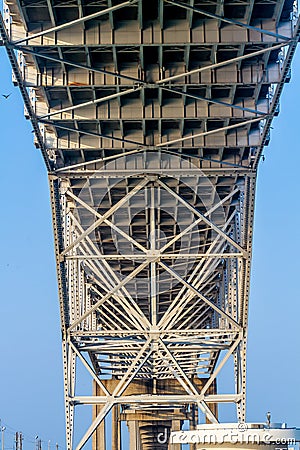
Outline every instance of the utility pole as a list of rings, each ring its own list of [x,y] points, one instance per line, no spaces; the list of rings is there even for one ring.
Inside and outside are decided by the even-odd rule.
[[[15,439],[15,450],[22,450],[22,439],[23,441],[22,433],[20,432],[16,432]]]
[[[5,450],[4,443],[4,432],[6,429],[6,427],[4,426],[2,426],[1,429],[2,445],[2,450]]]

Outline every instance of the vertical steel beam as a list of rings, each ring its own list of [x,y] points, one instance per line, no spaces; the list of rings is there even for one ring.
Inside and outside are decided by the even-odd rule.
[[[156,262],[150,262],[150,273],[151,295],[151,322],[154,327],[157,325],[157,285]],[[156,191],[152,185],[149,190],[150,190],[150,249],[151,253],[155,254],[156,248],[156,239],[160,237],[156,235],[156,226],[155,207],[156,203],[155,199]]]

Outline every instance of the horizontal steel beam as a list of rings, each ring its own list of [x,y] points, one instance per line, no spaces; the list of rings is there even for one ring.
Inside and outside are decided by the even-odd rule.
[[[244,54],[240,56],[227,60],[217,63],[195,69],[176,75],[157,81],[156,84],[163,84],[167,83],[172,82],[177,79],[188,76],[208,70],[216,69],[237,62],[250,58],[252,58],[263,54],[269,51],[274,51],[272,50],[280,49],[285,46],[292,44],[295,40],[291,39],[289,41],[276,45],[269,45],[265,48],[248,54]]]
[[[186,253],[166,253],[162,254],[155,252],[155,254],[148,250],[148,254],[144,255],[134,254],[117,254],[105,255],[107,254],[99,255],[75,255],[65,256],[65,260],[103,260],[101,259],[110,260],[146,260],[148,257],[152,262],[155,258],[155,261],[159,261],[161,259],[198,259],[217,258],[224,259],[239,258],[243,257],[243,254],[238,252],[234,253],[208,253],[210,254],[202,253],[203,254],[195,253],[188,254]]]
[[[42,116],[38,116],[37,119],[39,120],[44,119],[67,112],[70,112],[81,108],[106,102],[123,96],[128,95],[134,92],[139,91],[143,88],[141,87],[135,86],[134,88],[130,89],[122,90],[114,94],[97,99],[85,102],[58,110],[50,112]]]
[[[187,328],[183,329],[166,328],[161,331],[162,334],[168,336],[166,335],[178,336],[182,337],[183,335],[190,336],[188,335],[207,336],[213,336],[216,338],[222,338],[224,335],[224,339],[229,336],[236,336],[237,332],[229,328],[197,328],[191,329]],[[147,330],[142,331],[137,329],[121,330],[98,330],[80,331],[78,330],[74,331],[70,331],[70,336],[77,338],[104,336],[120,336],[122,340],[124,335],[133,336],[142,336],[146,335],[147,336],[152,334],[157,335],[158,331],[156,327],[152,329],[150,328]]]
[[[258,122],[263,119],[268,117],[267,113],[266,115],[264,115],[264,116],[240,122],[236,124],[226,126],[212,130],[204,132],[198,133],[180,138],[164,142],[157,144],[157,148],[163,147],[167,147],[167,146],[175,144],[200,137],[204,137],[210,135],[242,127],[243,126],[248,125],[252,123]]]
[[[208,17],[214,19],[244,28],[269,36],[276,38],[276,39],[290,40],[290,37],[289,37],[260,28],[250,25],[246,23],[224,17],[207,11],[190,5],[185,3],[179,2],[176,0],[163,0],[166,2],[188,10]]]
[[[16,50],[23,52],[25,54],[30,54],[56,63],[68,65],[68,66],[84,70],[88,70],[90,72],[109,75],[114,77],[118,79],[124,79],[131,82],[135,83],[139,83],[143,82],[140,79],[121,74],[116,72],[112,72],[104,69],[94,68],[90,66],[83,65],[79,63],[75,63],[64,59],[54,57],[41,52],[36,51],[31,49],[24,46],[17,45],[10,41],[7,43],[7,47]],[[66,86],[70,87],[69,85]]]
[[[99,17],[105,15],[122,8],[129,6],[138,2],[138,0],[129,0],[119,4],[113,6],[89,15],[81,17],[72,21],[66,22],[62,24],[34,34],[22,39],[15,41],[14,44],[18,44],[32,40],[36,38],[68,28],[73,26]]]
[[[143,177],[149,175],[162,175],[177,177],[183,176],[186,177],[192,177],[220,176],[223,174],[227,176],[234,176],[237,174],[241,175],[255,176],[256,172],[251,167],[241,166],[240,167],[224,168],[179,169],[159,169],[155,168],[127,169],[105,170],[107,169],[83,170],[68,170],[62,169],[62,171],[58,173],[59,177],[79,178],[92,176],[96,179],[111,178],[121,179],[125,176],[139,176]],[[180,154],[178,152],[178,156],[185,156]],[[221,160],[219,164],[223,164]]]
[[[126,404],[130,405],[143,404],[166,404],[173,405],[171,404],[197,403],[200,401],[204,400],[210,403],[229,402],[238,402],[241,398],[241,394],[229,394],[203,395],[154,395],[140,394],[142,395],[123,396],[117,397],[109,396],[111,397],[101,396],[79,396],[69,397],[68,402],[78,405],[91,404],[89,405],[105,404],[109,402],[116,404]]]
[[[237,105],[231,103],[227,103],[222,101],[210,98],[202,97],[182,90],[169,88],[169,87],[162,86],[161,88],[166,91],[175,93],[179,94],[184,97],[192,98],[198,101],[204,101],[208,103],[216,104],[222,106],[228,107],[239,110],[251,113],[251,114],[260,115],[265,115],[266,113],[261,111]]]

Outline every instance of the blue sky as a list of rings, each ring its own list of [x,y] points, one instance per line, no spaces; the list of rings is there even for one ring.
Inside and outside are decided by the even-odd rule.
[[[10,68],[4,49],[0,47],[0,94],[13,93],[7,101],[0,95],[1,161],[1,237],[0,276],[1,280],[0,327],[1,362],[0,379],[0,417],[4,424],[11,426],[6,430],[6,448],[13,448],[13,431],[22,431],[25,437],[24,450],[34,449],[34,438],[36,434],[43,439],[45,449],[49,439],[53,449],[56,441],[64,448],[64,417],[59,315],[48,187],[46,172],[40,153],[34,146],[31,124],[24,119],[22,102],[18,89],[12,86]],[[256,202],[254,244],[250,306],[248,361],[248,421],[264,421],[266,412],[271,410],[273,421],[286,421],[290,425],[300,425],[299,409],[300,399],[299,376],[300,367],[299,346],[300,290],[299,286],[300,222],[299,182],[300,152],[299,136],[300,53],[294,61],[292,81],[285,87],[281,102],[281,114],[274,120],[270,146],[265,149],[266,161],[260,165]],[[229,415],[222,420],[230,420]]]

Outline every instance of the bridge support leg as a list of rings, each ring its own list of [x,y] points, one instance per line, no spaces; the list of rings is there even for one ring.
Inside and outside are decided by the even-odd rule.
[[[112,441],[111,450],[121,450],[120,441],[121,443],[121,424],[119,416],[120,405],[115,405],[112,409]]]
[[[179,420],[172,420],[172,431],[180,431],[181,427],[181,421]],[[181,444],[173,444],[172,446],[172,450],[181,450]]]
[[[130,444],[129,449],[132,450],[141,450],[140,440],[138,422],[136,421],[128,421],[128,425],[130,438]]]
[[[66,442],[67,450],[73,450],[73,443],[74,421],[74,405],[71,405],[68,399],[74,389],[75,385],[75,357],[69,355],[70,349],[67,343],[63,341],[62,351],[63,355],[64,377],[64,388],[65,408],[66,430]],[[71,359],[71,365],[70,362],[70,357]]]
[[[98,426],[92,438],[92,449],[95,450],[106,450],[106,427],[105,418]],[[100,411],[99,405],[95,405],[93,408],[93,417],[97,417]],[[97,395],[96,393],[97,391],[97,386],[94,382],[93,385],[93,395]]]

